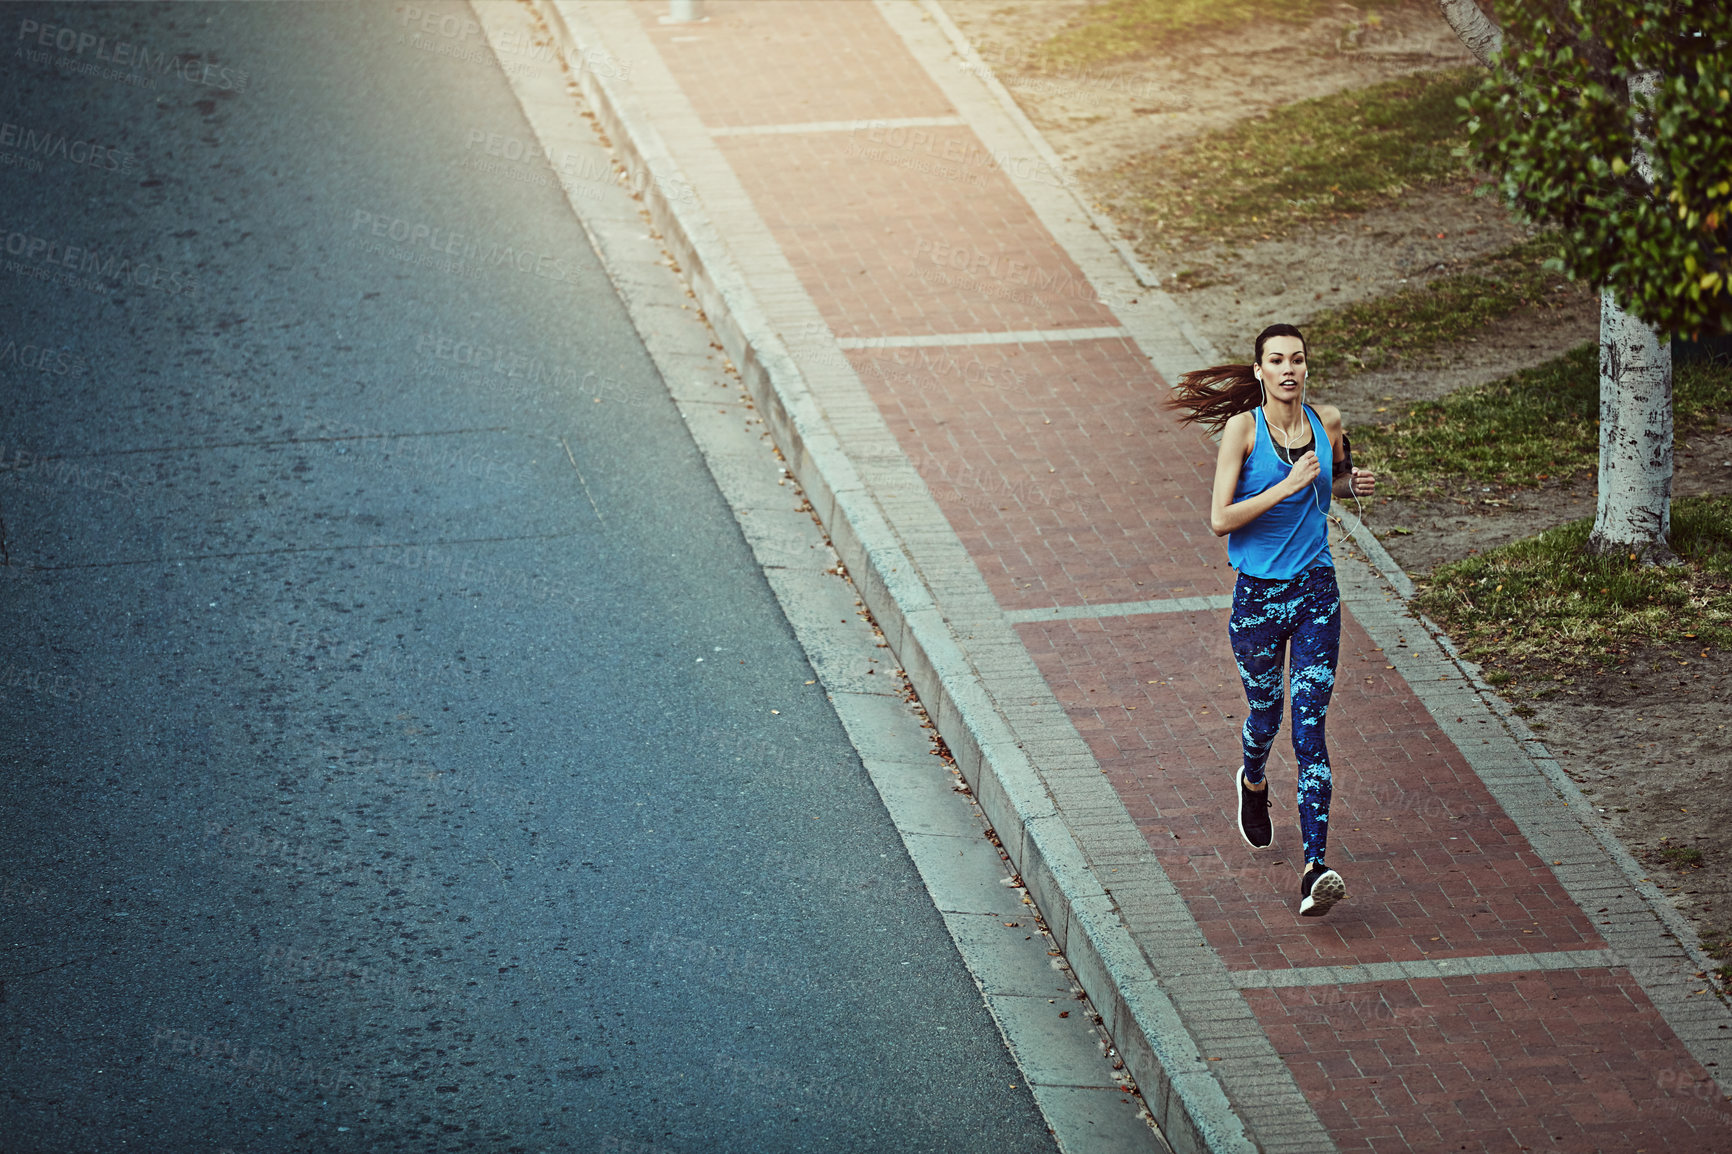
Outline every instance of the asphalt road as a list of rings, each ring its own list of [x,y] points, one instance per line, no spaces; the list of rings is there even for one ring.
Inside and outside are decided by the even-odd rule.
[[[562,194],[506,165],[504,140],[531,138],[497,64],[470,40],[408,41],[401,6],[379,5],[8,5],[1,14],[0,234],[0,622],[0,1150],[23,1151],[560,1150],[667,1151],[997,1151],[1053,1148],[1040,1116],[836,717]]]

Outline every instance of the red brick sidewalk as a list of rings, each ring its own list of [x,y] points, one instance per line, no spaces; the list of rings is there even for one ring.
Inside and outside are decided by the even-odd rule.
[[[1276,747],[1277,851],[1253,855],[1235,833],[1230,782],[1244,700],[1225,639],[1225,612],[1169,612],[1020,624],[1027,649],[1116,788],[1213,948],[1233,972],[1606,949],[1592,913],[1578,907],[1366,631],[1349,617],[1329,742],[1336,780],[1330,858],[1348,879],[1350,899],[1323,920],[1298,919],[1292,762]],[[1165,386],[1130,340],[1104,339],[918,348],[852,348],[848,357],[1005,611],[1226,594],[1232,585],[1223,545],[1205,527],[1214,448],[1159,409]],[[1732,1113],[1713,1084],[1624,967],[1579,968],[1244,990],[1258,1020],[1340,1150],[1721,1150],[1732,1148]],[[836,337],[848,340],[1115,326],[1117,319],[965,124],[716,134],[715,139]],[[959,115],[871,3],[711,2],[702,27],[659,25],[663,5],[639,5],[644,27],[711,130]]]

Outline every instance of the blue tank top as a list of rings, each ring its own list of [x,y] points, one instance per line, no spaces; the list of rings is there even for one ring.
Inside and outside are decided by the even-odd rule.
[[[1319,564],[1332,564],[1324,512],[1330,507],[1333,481],[1333,453],[1321,452],[1331,444],[1320,420],[1308,405],[1303,408],[1313,428],[1321,473],[1309,488],[1289,496],[1240,529],[1228,533],[1229,563],[1242,574],[1265,579],[1289,579]],[[1285,479],[1293,467],[1279,458],[1261,407],[1255,410],[1256,426],[1252,451],[1241,468],[1233,504],[1264,491]]]

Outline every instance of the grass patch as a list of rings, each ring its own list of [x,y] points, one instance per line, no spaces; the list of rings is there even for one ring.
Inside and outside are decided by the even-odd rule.
[[[1262,21],[1306,21],[1334,10],[1337,6],[1329,0],[1103,0],[1091,6],[1041,46],[1036,57],[1038,68],[1047,71],[1092,67],[1134,57],[1166,47],[1189,33],[1239,28]],[[1392,6],[1395,0],[1362,0],[1360,8]],[[1374,26],[1380,19],[1374,13],[1365,22]]]
[[[1434,496],[1463,482],[1520,487],[1565,482],[1598,470],[1599,371],[1597,346],[1588,343],[1542,365],[1495,382],[1458,391],[1440,399],[1410,405],[1406,417],[1389,426],[1362,426],[1352,430],[1355,457],[1380,474],[1379,487],[1389,496]],[[1674,380],[1674,425],[1677,438],[1715,425],[1718,415],[1732,410],[1732,372],[1724,362],[1696,361],[1678,366]]]
[[[1665,864],[1675,869],[1682,870],[1702,867],[1704,856],[1699,848],[1692,846],[1665,846],[1660,851],[1660,857]]]
[[[1454,102],[1482,80],[1482,69],[1461,69],[1417,74],[1280,107],[1263,119],[1245,121],[1206,135],[1172,152],[1164,150],[1137,158],[1120,169],[1126,190],[1120,210],[1144,237],[1171,248],[1273,237],[1304,223],[1362,212],[1419,186],[1468,173],[1466,161],[1455,152],[1465,141],[1462,114]]]
[[[1690,658],[1701,650],[1732,647],[1732,496],[1674,500],[1670,544],[1685,565],[1645,568],[1623,556],[1590,556],[1583,551],[1593,523],[1588,517],[1494,550],[1436,567],[1413,604],[1445,628],[1463,653],[1509,681],[1512,666],[1530,660],[1563,668],[1616,663],[1637,646],[1667,646]]]
[[[1382,368],[1399,359],[1458,340],[1524,306],[1546,302],[1557,289],[1571,284],[1564,276],[1544,269],[1542,262],[1556,252],[1552,237],[1542,235],[1500,252],[1475,259],[1463,271],[1434,278],[1426,284],[1314,315],[1305,326],[1308,343],[1318,350],[1311,363],[1317,371],[1346,375],[1363,370]]]
[[[1732,955],[1732,931],[1726,930],[1706,929],[1701,932],[1700,938],[1703,950],[1711,959],[1722,960]]]

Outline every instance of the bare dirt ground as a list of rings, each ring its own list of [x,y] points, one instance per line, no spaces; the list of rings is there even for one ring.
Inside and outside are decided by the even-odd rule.
[[[1613,672],[1579,680],[1542,669],[1520,672],[1504,694],[1534,710],[1529,720],[1566,772],[1580,785],[1602,821],[1649,871],[1647,875],[1691,919],[1709,951],[1724,960],[1732,956],[1723,946],[1732,930],[1732,797],[1718,787],[1727,774],[1732,716],[1732,654],[1653,650]]]
[[[1083,0],[946,0],[944,7],[1055,148],[1078,173],[1109,172],[1128,156],[1177,145],[1200,133],[1291,103],[1420,71],[1469,65],[1474,61],[1433,9],[1418,5],[1365,14],[1346,4],[1308,26],[1274,23],[1232,32],[1189,37],[1180,51],[1068,74],[1041,75],[1027,68],[1032,49],[1090,6]]]
[[[1240,31],[1187,37],[1179,49],[1073,74],[1040,74],[1028,67],[1031,51],[1089,6],[1085,0],[944,0],[945,8],[1109,217],[1127,192],[1118,173],[1128,161],[1288,103],[1421,71],[1473,63],[1431,4],[1413,3],[1368,13],[1344,4],[1304,26],[1272,23]],[[1565,770],[1590,793],[1603,820],[1696,925],[1710,949],[1732,936],[1732,795],[1716,788],[1732,765],[1732,655],[1653,649],[1606,674],[1583,677],[1534,668],[1518,669],[1504,693],[1524,706]],[[1277,319],[1301,324],[1325,308],[1410,287],[1526,237],[1523,224],[1465,182],[1421,191],[1357,218],[1242,247],[1235,253],[1172,253],[1127,229],[1127,236],[1204,334],[1231,359],[1248,359],[1254,333]],[[1415,357],[1394,368],[1316,381],[1318,399],[1339,405],[1349,426],[1398,416],[1399,402],[1431,398],[1538,364],[1598,336],[1598,298],[1574,287],[1544,308],[1522,309],[1433,357]],[[1366,519],[1405,570],[1421,579],[1435,564],[1491,548],[1594,513],[1594,481],[1525,491],[1489,487],[1441,500],[1376,502]],[[1723,418],[1720,433],[1693,437],[1678,452],[1674,494],[1732,494],[1732,423]],[[1204,284],[1187,292],[1166,279],[1201,260],[1210,269]]]
[[[1568,484],[1518,489],[1499,486],[1466,486],[1460,496],[1431,500],[1402,500],[1366,507],[1366,519],[1390,553],[1410,575],[1423,576],[1437,564],[1504,545],[1560,524],[1594,515],[1596,496],[1595,480],[1591,477]],[[1724,417],[1718,433],[1698,434],[1683,441],[1677,450],[1673,491],[1675,498],[1732,493],[1732,419]]]
[[[948,0],[945,7],[1107,214],[1135,190],[1125,187],[1119,170],[1132,157],[1181,145],[1198,134],[1266,113],[1280,105],[1423,71],[1468,66],[1474,62],[1431,6],[1416,3],[1364,13],[1346,4],[1308,25],[1278,24],[1187,38],[1181,50],[1075,73],[1039,74],[1026,69],[1033,49],[1088,6],[1071,0]],[[1227,357],[1247,359],[1254,334],[1277,318],[1302,325],[1319,311],[1417,286],[1532,235],[1526,226],[1482,191],[1483,183],[1463,181],[1414,193],[1348,221],[1324,224],[1223,252],[1172,252],[1134,233],[1128,237],[1201,331]],[[1391,369],[1315,381],[1319,399],[1339,405],[1350,424],[1375,420],[1384,396],[1424,400],[1542,362],[1597,335],[1598,298],[1575,287],[1545,307],[1521,310],[1439,357],[1421,358]],[[1198,287],[1187,289],[1165,280],[1203,261],[1211,270]]]
[[[1464,270],[1474,258],[1502,250],[1531,235],[1497,203],[1475,194],[1477,185],[1467,183],[1423,190],[1346,222],[1307,228],[1292,236],[1259,242],[1220,262],[1217,277],[1182,294],[1181,301],[1198,326],[1225,355],[1248,360],[1253,339],[1269,318],[1284,317],[1302,326],[1319,311],[1423,285],[1428,279]],[[1395,369],[1315,381],[1353,422],[1376,419],[1374,397],[1400,392],[1410,399],[1430,398],[1542,362],[1562,350],[1596,338],[1598,299],[1576,286],[1568,286],[1543,308],[1523,308],[1442,356],[1423,358]],[[1159,249],[1148,252],[1159,268]]]

